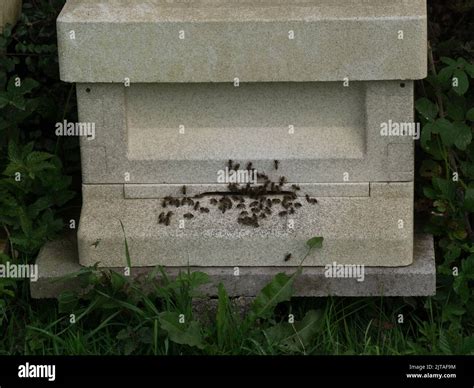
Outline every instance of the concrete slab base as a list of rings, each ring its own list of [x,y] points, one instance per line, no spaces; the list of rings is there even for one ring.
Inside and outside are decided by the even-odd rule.
[[[405,267],[365,267],[365,279],[361,282],[354,278],[331,278],[325,277],[325,267],[303,267],[302,274],[295,279],[294,296],[320,297],[325,296],[423,296],[435,295],[436,289],[436,272],[433,239],[431,235],[421,234],[415,234],[414,259],[413,264]],[[69,235],[55,241],[47,243],[40,252],[36,262],[39,272],[39,279],[35,282],[31,282],[31,294],[33,298],[57,298],[62,291],[78,289],[78,281],[71,280],[70,275],[82,269],[78,259],[76,235]],[[239,267],[239,276],[235,276],[235,267],[190,267],[190,271],[200,271],[208,273],[212,281],[201,290],[208,295],[214,297],[217,293],[217,286],[221,281],[225,286],[230,296],[253,297],[280,272],[294,273],[296,267]],[[154,267],[134,267],[131,272],[131,276],[138,278],[142,277],[153,271]],[[186,267],[165,268],[169,277],[174,277],[181,271],[187,271]],[[123,268],[112,268],[112,270],[123,272]]]

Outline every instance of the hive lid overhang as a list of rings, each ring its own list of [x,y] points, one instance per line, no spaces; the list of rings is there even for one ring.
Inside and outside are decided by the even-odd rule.
[[[291,1],[269,0],[252,1],[240,0],[151,0],[146,1],[116,0],[68,0],[57,21],[61,79],[70,82],[122,82],[128,78],[132,82],[156,83],[167,82],[231,82],[238,78],[241,82],[336,81],[347,79],[354,81],[420,79],[426,77],[426,0],[295,0]]]

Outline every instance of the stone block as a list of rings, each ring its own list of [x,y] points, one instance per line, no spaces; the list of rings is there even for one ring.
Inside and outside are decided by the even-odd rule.
[[[415,234],[414,259],[411,265],[403,267],[365,267],[365,278],[363,282],[359,282],[355,279],[331,278],[325,277],[325,267],[304,267],[301,275],[295,279],[294,296],[309,297],[340,296],[360,297],[365,296],[425,296],[434,295],[436,291],[436,276],[433,239],[431,235]],[[83,267],[79,264],[76,237],[71,234],[60,239],[47,243],[38,256],[36,263],[39,268],[39,276],[38,281],[30,283],[32,298],[57,298],[61,292],[80,289],[77,281],[72,281],[71,276]],[[204,294],[210,296],[216,296],[218,283],[223,282],[230,296],[247,298],[256,296],[263,287],[279,272],[293,274],[296,268],[286,267],[240,267],[240,276],[234,276],[234,268],[222,267],[189,267],[190,271],[203,271],[210,276],[211,283],[200,289]],[[153,271],[153,267],[133,268],[130,275],[138,279],[142,279]],[[172,267],[166,269],[167,276],[174,278],[179,272],[187,271],[188,267]],[[115,270],[123,274],[123,268],[115,268]]]
[[[0,33],[6,24],[10,24],[14,25],[17,21],[21,13],[22,4],[22,0],[2,0],[2,3],[0,5]]]
[[[426,76],[426,39],[427,31],[425,0],[337,0],[313,0],[301,1],[259,0],[250,2],[243,0],[159,0],[145,1],[69,0],[58,19],[61,76],[64,81],[82,83],[121,82],[128,77],[132,82],[163,83],[232,82],[237,76],[242,82],[305,81],[339,81],[347,77],[351,80],[366,81],[394,79],[420,79]]]
[[[305,198],[298,198],[302,206],[295,214],[281,217],[277,214],[284,209],[275,205],[272,216],[262,220],[258,228],[239,225],[237,219],[241,210],[235,206],[224,214],[215,206],[209,203],[212,196],[200,198],[200,206],[211,209],[208,214],[202,214],[191,206],[174,207],[163,209],[160,198],[148,199],[123,199],[123,185],[85,185],[79,232],[79,251],[82,265],[92,265],[96,263],[106,267],[125,265],[124,243],[125,239],[120,222],[124,225],[125,232],[134,266],[151,266],[158,264],[171,267],[194,266],[295,266],[306,251],[305,241],[315,236],[324,236],[324,246],[306,258],[305,264],[309,266],[321,266],[335,261],[342,264],[362,264],[370,266],[403,266],[411,263],[413,248],[413,183],[372,183],[372,195],[358,197],[320,196],[316,205],[307,203]],[[158,223],[160,212],[174,211],[169,227]],[[292,253],[294,261],[283,262],[287,253]],[[183,216],[190,212],[196,216],[189,220]],[[247,199],[246,204],[253,200]]]

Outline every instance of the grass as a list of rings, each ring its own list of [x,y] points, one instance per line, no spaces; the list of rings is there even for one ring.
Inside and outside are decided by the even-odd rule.
[[[178,279],[170,280],[163,271],[164,283],[152,282],[152,290],[143,293],[140,284],[121,275],[89,269],[79,275],[84,284],[94,284],[93,288],[81,296],[71,293],[63,294],[59,300],[30,300],[26,282],[20,282],[16,297],[10,299],[4,311],[0,354],[49,355],[176,355],[180,354],[245,355],[375,355],[450,354],[473,353],[472,325],[458,325],[442,319],[442,306],[432,298],[350,298],[346,297],[310,298],[291,298],[286,289],[292,285],[291,277],[275,280],[259,295],[259,301],[254,303],[244,315],[238,311],[221,285],[216,310],[210,317],[195,314],[192,303],[201,298],[197,288],[209,280],[200,272],[182,274]],[[296,322],[287,322],[291,313]],[[403,323],[399,322],[399,314],[403,314]],[[73,313],[76,323],[70,322]]]

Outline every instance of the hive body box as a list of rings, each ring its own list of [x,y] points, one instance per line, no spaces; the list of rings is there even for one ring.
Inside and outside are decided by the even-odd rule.
[[[413,263],[413,137],[407,136],[380,136],[382,123],[413,123],[413,81],[426,76],[426,8],[423,0],[252,1],[207,0],[197,1],[99,1],[69,0],[57,21],[62,80],[77,83],[80,122],[96,124],[95,140],[82,139],[83,205],[78,236],[80,263],[115,267],[125,265],[122,220],[135,266],[294,266],[298,261],[282,261],[288,251],[295,257],[305,255],[305,240],[317,235],[324,236],[324,248],[313,252],[305,261],[306,267],[332,263],[374,266],[404,266]],[[222,214],[213,205],[209,214],[200,215],[179,225],[188,208],[176,208],[169,227],[157,223],[163,196],[178,196],[184,183],[189,195],[225,190],[225,186],[217,184],[217,173],[231,159],[245,165],[248,161],[275,181],[282,175],[301,187],[300,193],[318,199],[318,205],[310,205],[301,197],[302,208],[289,217],[271,216],[257,228],[236,224],[237,208]],[[279,170],[274,170],[274,159],[280,160]],[[211,197],[203,197],[200,203],[205,206]]]

